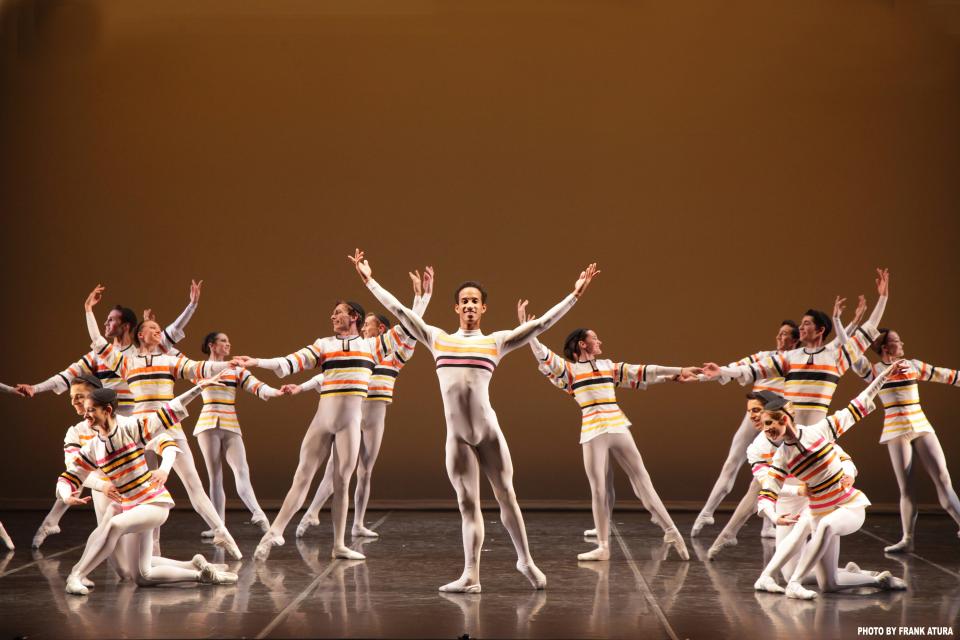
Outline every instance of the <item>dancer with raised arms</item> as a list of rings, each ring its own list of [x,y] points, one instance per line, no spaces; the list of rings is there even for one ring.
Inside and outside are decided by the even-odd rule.
[[[500,509],[501,520],[510,536],[518,556],[517,568],[537,590],[546,587],[546,577],[535,565],[530,552],[523,520],[513,486],[513,467],[507,443],[489,399],[489,385],[497,365],[504,355],[524,345],[557,322],[576,302],[599,272],[594,264],[590,264],[579,276],[571,293],[539,318],[508,331],[498,331],[485,336],[479,327],[486,308],[487,293],[480,283],[469,281],[459,284],[454,293],[454,310],[459,319],[459,329],[451,334],[428,324],[372,279],[372,268],[358,248],[350,258],[361,278],[373,294],[415,338],[429,348],[435,359],[447,426],[446,451],[447,474],[456,491],[462,520],[462,532],[465,561],[461,578],[440,587],[443,592],[480,593],[479,561],[484,535],[483,519],[481,511],[479,478],[482,471],[490,482]]]

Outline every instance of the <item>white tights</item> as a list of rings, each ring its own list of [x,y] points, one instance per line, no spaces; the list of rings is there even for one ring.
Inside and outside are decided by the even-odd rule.
[[[378,457],[384,433],[386,409],[389,403],[378,401],[365,401],[362,405],[361,438],[357,467],[357,482],[354,498],[354,527],[363,527],[371,487],[372,471]],[[335,447],[333,454],[328,460],[323,478],[304,517],[308,519],[316,519],[325,502],[333,495],[333,479],[335,470],[339,462]]]
[[[182,451],[176,457],[173,465],[173,469],[182,482],[192,506],[211,529],[217,530],[225,527],[221,517],[203,488],[187,439],[182,430],[183,429],[171,429],[166,432],[176,440],[178,448]]]
[[[333,475],[333,488],[332,515],[334,530],[334,551],[346,548],[344,540],[349,499],[347,491],[351,474],[356,465],[361,438],[361,406],[364,398],[357,396],[343,396],[322,399],[301,444],[299,462],[290,488],[278,513],[263,540],[280,540],[284,530],[291,519],[302,506],[308,494],[310,486],[321,462],[336,448],[337,466]]]
[[[747,449],[751,442],[756,438],[757,432],[748,414],[745,413],[741,423],[733,437],[726,460],[706,502],[699,515],[701,517],[711,517],[721,502],[733,489],[737,474],[744,465]]]
[[[650,513],[654,521],[665,531],[676,527],[655,490],[632,436],[626,433],[606,433],[592,439],[582,445],[585,471],[591,486],[592,507],[599,546],[605,548],[609,545],[610,500],[607,495],[610,472],[610,456],[612,456],[627,475],[636,496]]]
[[[186,568],[189,564],[152,556],[153,530],[163,524],[168,517],[169,507],[165,505],[144,504],[107,518],[91,533],[80,561],[73,568],[72,573],[84,578],[113,553],[116,561],[118,572],[123,577],[134,579],[138,585],[145,586],[187,581],[196,583],[200,574],[196,568]]]
[[[206,466],[209,482],[209,492],[210,500],[221,520],[225,520],[225,507],[226,497],[223,482],[223,461],[225,460],[233,472],[237,493],[244,504],[253,516],[262,515],[263,512],[257,501],[251,482],[244,442],[240,434],[217,427],[200,432],[197,437]]]
[[[914,477],[913,456],[915,452],[934,483],[940,504],[955,521],[960,526],[960,501],[952,485],[943,450],[936,434],[929,431],[911,440],[909,437],[900,437],[887,443],[889,453],[900,491],[900,507],[903,537],[905,541],[913,538],[918,513]]]
[[[69,505],[58,499],[57,499],[51,509],[45,517],[41,525],[41,529],[51,529],[58,528],[60,521],[69,508]],[[104,511],[108,508],[112,501],[99,491],[90,490],[98,524],[102,521]]]
[[[877,584],[877,578],[869,573],[838,571],[840,538],[858,531],[862,527],[865,517],[865,509],[861,507],[841,507],[811,524],[814,528],[811,539],[804,548],[789,580],[791,582],[802,582],[804,577],[814,571],[821,591],[826,592],[854,587]]]

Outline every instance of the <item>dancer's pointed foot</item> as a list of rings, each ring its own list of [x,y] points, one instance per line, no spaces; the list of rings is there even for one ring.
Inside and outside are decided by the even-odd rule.
[[[682,560],[689,561],[689,554],[682,536],[676,527],[672,527],[664,533],[663,541],[674,548]]]
[[[757,591],[772,593],[784,594],[786,590],[775,581],[773,577],[766,575],[761,575],[755,583],[753,588]]]
[[[0,541],[2,541],[7,550],[11,551],[15,549],[14,543],[3,526],[4,525],[0,524]]]
[[[265,561],[269,556],[270,552],[274,546],[282,546],[285,542],[282,536],[268,532],[262,538],[257,547],[254,554],[255,561]]]
[[[79,575],[71,573],[67,578],[65,587],[66,593],[73,595],[88,595],[89,591],[87,587],[83,585],[81,577]]]
[[[269,529],[270,523],[266,515],[261,511],[252,516],[250,523],[257,526],[261,529],[262,533],[266,533]]]
[[[86,577],[82,577],[81,579],[81,583],[86,587],[89,589],[93,588],[95,585],[94,581]]]
[[[357,560],[366,560],[366,555],[342,545],[336,545],[332,550],[331,557],[336,559]]]
[[[226,571],[228,567],[224,564],[210,563],[202,554],[197,554],[192,558],[191,562],[198,571],[201,571],[208,566],[217,571]]]
[[[877,582],[879,587],[886,590],[907,590],[907,584],[902,579],[894,577],[889,571],[884,571],[876,575]]]
[[[48,536],[57,534],[61,532],[59,526],[50,526],[42,524],[33,537],[31,544],[31,548],[36,549],[40,548]],[[13,549],[12,541],[8,544],[8,548]],[[4,540],[5,544],[8,538]]]
[[[296,532],[296,537],[300,538],[305,536],[308,530],[312,526],[317,526],[320,524],[318,514],[308,512],[305,513],[297,527]]]
[[[914,549],[914,544],[911,537],[904,537],[898,542],[884,548],[884,553],[912,553]]]
[[[610,551],[608,546],[598,546],[598,547],[588,552],[580,553],[577,557],[579,561],[606,561],[610,559]]]
[[[532,561],[525,563],[519,559],[516,566],[516,567],[530,582],[535,589],[540,590],[545,588],[547,581],[546,577],[536,566]]]
[[[596,537],[598,536],[598,532],[596,528],[592,528],[594,529],[589,529],[584,531],[583,534],[584,537]]]
[[[224,549],[233,559],[238,560],[242,559],[242,554],[234,539],[225,526],[216,530],[213,540],[213,544]]]
[[[737,538],[723,533],[721,533],[710,547],[707,554],[708,560],[713,560],[724,548],[736,546],[738,542]]]
[[[201,532],[201,537],[205,539],[211,539],[215,537],[216,533],[217,532],[213,529],[209,529]]]
[[[853,573],[861,573],[862,571],[860,567],[856,563],[851,561],[847,563],[844,567],[845,571]]]
[[[354,537],[379,538],[379,534],[361,524],[354,524],[351,530],[351,535]]]
[[[465,574],[457,580],[439,587],[439,592],[454,593],[481,593],[481,586],[478,577]]]
[[[200,572],[198,581],[202,584],[219,585],[229,585],[237,583],[238,577],[236,573],[216,570],[212,564],[207,564]]]
[[[786,597],[790,598],[806,600],[814,600],[817,596],[817,592],[804,588],[797,580],[789,582],[785,591]]]
[[[696,518],[690,533],[690,537],[696,537],[705,526],[714,524],[714,519],[712,514],[705,514],[701,512]]]

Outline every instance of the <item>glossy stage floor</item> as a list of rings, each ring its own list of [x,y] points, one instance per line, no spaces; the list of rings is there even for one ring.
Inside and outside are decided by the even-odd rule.
[[[228,512],[228,522],[247,558],[229,565],[241,576],[238,586],[218,587],[191,585],[143,589],[119,582],[105,565],[91,575],[98,585],[87,598],[65,595],[64,580],[93,524],[92,511],[72,511],[63,519],[63,534],[51,537],[39,552],[30,552],[29,541],[43,513],[24,511],[0,514],[19,548],[0,558],[0,637],[46,638],[167,638],[284,637],[489,638],[844,638],[884,636],[912,637],[920,626],[927,637],[938,629],[956,636],[960,606],[960,544],[954,523],[945,516],[922,515],[916,554],[884,557],[882,547],[896,539],[899,525],[897,516],[870,514],[863,530],[843,539],[840,562],[855,561],[863,568],[888,570],[905,578],[911,588],[905,592],[863,591],[855,595],[826,595],[810,603],[752,591],[752,584],[773,545],[759,538],[759,519],[753,519],[740,535],[740,544],[709,563],[705,552],[720,526],[707,528],[707,535],[690,542],[691,562],[683,562],[664,549],[659,532],[642,512],[617,513],[610,562],[578,563],[575,555],[590,548],[580,533],[592,523],[589,512],[526,512],[527,529],[536,560],[550,580],[546,591],[535,592],[514,568],[515,553],[495,511],[485,513],[487,535],[482,562],[482,595],[447,595],[436,592],[439,585],[458,576],[462,564],[459,519],[457,512],[382,511],[369,513],[381,539],[352,542],[369,557],[367,561],[330,561],[331,527],[327,511],[305,539],[297,540],[290,528],[286,546],[274,550],[266,564],[253,561],[252,552],[261,534],[237,512]],[[170,557],[187,560],[197,551],[216,557],[215,548],[200,541],[201,521],[190,511],[177,510],[163,529],[163,552]],[[687,536],[694,514],[678,513],[676,522]]]

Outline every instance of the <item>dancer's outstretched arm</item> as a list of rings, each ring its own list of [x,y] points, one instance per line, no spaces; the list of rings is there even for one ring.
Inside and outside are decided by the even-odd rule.
[[[920,380],[927,381],[955,386],[960,386],[960,371],[943,367],[936,367],[925,362],[915,359],[910,362],[917,369]]]
[[[834,441],[867,415],[875,408],[874,399],[886,379],[895,372],[905,372],[904,360],[897,360],[886,368],[855,398],[843,409],[835,413],[809,428],[819,428],[827,438]],[[825,428],[820,426],[825,424]]]
[[[600,273],[595,263],[591,263],[580,275],[575,284],[573,292],[538,318],[523,323],[511,331],[500,331],[493,334],[497,339],[500,346],[501,356],[522,346],[551,327],[570,310],[587,289],[593,278]]]
[[[7,385],[3,383],[0,383],[0,393],[18,394],[17,389],[14,387]]]
[[[353,263],[364,284],[385,308],[396,317],[412,337],[428,346],[432,345],[433,339],[440,330],[427,324],[416,312],[406,307],[391,293],[379,285],[372,277],[372,269],[365,257],[363,252],[357,249],[354,255],[348,257]]]
[[[246,369],[240,369],[237,378],[239,387],[265,401],[283,395],[280,390],[274,388],[261,381]]]
[[[285,395],[296,395],[305,391],[315,390],[319,394],[321,390],[324,376],[321,372],[302,384],[286,384],[281,387],[280,392]]]

